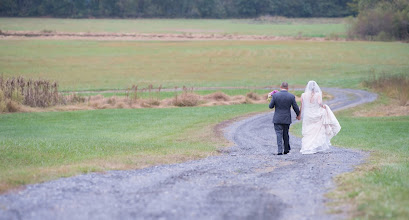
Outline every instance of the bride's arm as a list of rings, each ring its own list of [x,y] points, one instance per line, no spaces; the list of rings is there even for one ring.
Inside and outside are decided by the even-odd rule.
[[[321,95],[319,96],[318,97],[318,103],[322,108],[326,109],[325,105],[322,104],[322,99]]]
[[[303,109],[303,98],[304,92],[301,96],[300,104],[300,108],[299,115],[297,117],[298,120],[301,120],[301,117]]]
[[[303,109],[303,99],[301,95],[300,108],[300,116],[302,111]]]

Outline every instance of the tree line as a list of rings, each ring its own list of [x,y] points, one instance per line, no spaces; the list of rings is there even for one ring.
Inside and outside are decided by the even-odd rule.
[[[0,16],[34,17],[43,16],[70,18],[101,18],[105,17],[116,18],[247,18],[268,15],[274,16],[297,17],[343,17],[354,14],[348,4],[354,0],[0,0]]]
[[[348,33],[349,37],[372,40],[404,40],[409,39],[409,0],[0,0],[0,16],[33,17],[90,18],[253,18],[266,15],[292,17],[344,17],[352,15],[356,18],[350,18]]]

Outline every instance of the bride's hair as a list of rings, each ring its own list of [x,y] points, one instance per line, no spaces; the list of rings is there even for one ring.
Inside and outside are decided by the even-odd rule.
[[[309,81],[305,89],[305,93],[322,93],[321,89],[320,88],[316,82],[314,81]]]
[[[317,94],[319,95],[319,97],[321,100],[318,100],[318,102],[322,102],[322,92],[320,88],[316,82],[314,81],[309,81],[305,89],[305,92],[303,92],[307,95],[308,93],[310,97],[310,102],[313,103],[314,95]]]

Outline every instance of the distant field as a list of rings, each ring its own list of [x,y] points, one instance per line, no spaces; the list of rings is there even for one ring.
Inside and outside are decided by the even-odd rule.
[[[5,77],[22,75],[28,77],[36,78],[40,77],[59,81],[63,90],[123,89],[135,84],[142,86],[152,84],[156,87],[161,84],[166,87],[171,88],[175,86],[192,86],[196,87],[209,86],[259,86],[278,85],[281,81],[286,80],[292,85],[305,85],[309,80],[313,79],[323,86],[357,87],[373,68],[376,72],[397,73],[409,73],[409,44],[377,42],[322,42],[300,41],[216,41],[194,42],[152,42],[118,41],[21,40],[0,40],[0,71]]]
[[[345,35],[345,28],[344,19],[329,19],[325,18],[301,19],[282,19],[266,22],[245,19],[237,20],[222,20],[212,19],[208,20],[196,19],[62,19],[40,18],[0,18],[0,30],[29,31],[41,31],[46,30],[64,32],[109,32],[164,33],[207,33],[257,35],[290,36],[321,37],[329,36],[332,34],[337,34],[341,37]]]

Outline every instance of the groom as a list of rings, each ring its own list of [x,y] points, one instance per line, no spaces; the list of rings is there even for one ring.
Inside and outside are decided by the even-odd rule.
[[[284,141],[284,154],[288,154],[291,149],[289,143],[289,135],[288,133],[291,122],[292,122],[291,117],[291,105],[298,118],[300,114],[299,108],[295,100],[295,96],[288,92],[288,82],[283,82],[280,87],[281,91],[274,94],[269,105],[269,108],[272,109],[275,107],[275,111],[273,120],[275,131],[277,136],[278,154],[276,155],[283,155],[283,139]]]

